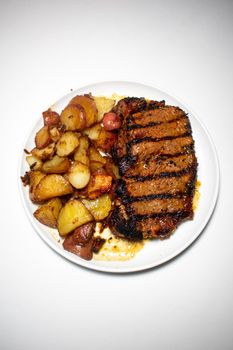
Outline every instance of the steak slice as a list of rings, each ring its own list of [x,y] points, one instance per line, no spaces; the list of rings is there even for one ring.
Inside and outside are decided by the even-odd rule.
[[[112,156],[120,171],[121,177],[116,186],[116,195],[115,206],[109,219],[109,226],[115,234],[129,239],[158,238],[162,239],[170,236],[180,223],[185,220],[194,218],[192,205],[197,173],[197,160],[195,155],[194,142],[192,135],[192,131],[188,116],[178,107],[166,106],[164,101],[147,101],[142,98],[127,98],[119,101],[113,110],[121,117],[122,126],[118,133],[117,140],[112,150]]]

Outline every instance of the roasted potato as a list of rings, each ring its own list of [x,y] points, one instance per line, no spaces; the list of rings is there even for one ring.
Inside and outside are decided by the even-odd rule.
[[[80,105],[76,104],[72,105],[73,104],[69,105],[62,111],[61,116],[61,122],[64,126],[65,124],[66,130],[76,131],[77,129],[78,131],[84,129],[86,126],[86,117],[84,108]]]
[[[58,229],[59,233],[63,236],[66,235],[78,227],[83,225],[94,220],[91,214],[85,206],[80,200],[75,199],[71,199],[66,203],[60,211],[59,215],[58,216]]]
[[[89,141],[87,136],[81,136],[79,140],[79,145],[74,154],[74,160],[77,161],[78,161],[86,165],[89,165],[89,156],[88,158],[89,152]]]
[[[80,162],[77,161],[73,163],[69,171],[68,176],[69,182],[77,189],[81,189],[85,187],[88,183],[90,179],[90,171],[87,165],[84,164]]]
[[[69,105],[80,105],[84,108],[86,117],[86,127],[89,127],[97,122],[97,115],[98,113],[97,108],[95,102],[93,98],[90,94],[86,94],[84,95],[80,95],[76,96],[70,100]]]
[[[104,166],[103,163],[96,161],[90,161],[89,167],[91,172],[91,173],[95,173],[96,171],[100,169],[104,169],[103,166]]]
[[[58,128],[55,126],[49,129],[50,136],[53,142],[57,142],[60,138],[61,137],[61,133],[59,129],[60,128]]]
[[[105,194],[93,200],[87,199],[82,199],[82,202],[91,213],[96,221],[100,221],[104,219],[108,216],[111,209],[112,203],[112,201],[109,195],[107,194]]]
[[[73,192],[73,188],[69,182],[62,175],[54,174],[48,174],[50,175],[45,175],[41,180],[36,187],[34,191],[34,195],[35,201],[39,202],[55,197],[57,197],[65,195],[70,194]]]
[[[37,186],[42,178],[44,178],[46,175],[40,171],[31,171],[29,174],[30,181],[29,186],[29,196],[32,201],[35,202],[37,201],[35,194],[35,191]]]
[[[38,158],[32,155],[30,155],[26,157],[26,160],[28,164],[29,165],[31,170],[40,170],[42,166],[43,162]]]
[[[49,144],[52,140],[50,135],[48,126],[43,126],[36,134],[35,138],[35,142],[36,146],[38,149],[42,149],[49,145]]]
[[[53,158],[44,162],[41,168],[42,171],[49,174],[50,173],[60,174],[61,173],[66,173],[69,169],[71,164],[70,160],[66,157],[60,157],[57,155],[56,154]]]
[[[103,157],[100,153],[95,147],[91,146],[89,150],[89,157],[91,162],[93,161],[103,163],[101,164],[106,164],[106,157]]]
[[[100,132],[102,128],[101,123],[100,125],[99,123],[94,125],[89,128],[86,129],[82,132],[86,135],[87,135],[90,140],[97,140],[99,136]]]
[[[110,191],[112,183],[112,177],[108,175],[96,172],[91,175],[91,178],[87,187],[87,195],[89,199],[95,199],[104,193]]]
[[[63,243],[63,248],[68,251],[74,254],[79,256],[83,259],[87,260],[91,260],[93,256],[93,250],[92,252],[93,244],[93,239],[90,239],[86,245],[80,245],[76,243],[73,237],[74,233],[72,233],[72,234],[66,237]]]
[[[59,140],[56,145],[56,152],[58,156],[63,157],[72,154],[79,145],[79,134],[75,133],[71,131],[68,131],[64,133]]]
[[[97,121],[100,122],[102,120],[105,113],[110,111],[114,106],[115,104],[115,100],[110,98],[103,97],[99,96],[101,97],[94,97],[94,101],[95,101],[98,112],[98,116]]]
[[[94,140],[96,148],[102,150],[103,152],[110,153],[111,150],[113,146],[116,141],[117,137],[116,133],[112,132],[113,131],[108,131],[103,128],[102,128],[99,135],[98,139],[95,142]]]
[[[62,203],[60,199],[61,198],[54,198],[50,200],[45,204],[41,205],[34,213],[34,217],[40,222],[43,224],[52,228],[56,228],[57,226],[57,221],[58,215],[62,207]]]
[[[51,159],[53,156],[55,152],[55,143],[53,142],[46,147],[41,149],[36,148],[32,149],[31,154],[37,158],[41,159],[43,161],[47,159]]]
[[[48,110],[42,113],[44,121],[44,125],[49,127],[58,125],[60,122],[60,117],[58,113],[54,111],[53,111],[50,109],[48,109]]]

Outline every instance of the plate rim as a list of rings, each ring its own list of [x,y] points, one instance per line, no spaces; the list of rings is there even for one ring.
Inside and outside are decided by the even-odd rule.
[[[193,116],[204,131],[210,144],[215,166],[216,184],[212,198],[212,202],[208,209],[206,216],[196,233],[180,247],[176,249],[170,254],[161,259],[157,262],[153,262],[133,267],[119,267],[121,268],[94,265],[89,261],[84,260],[80,258],[80,261],[77,261],[77,256],[73,256],[73,254],[65,250],[61,252],[60,248],[57,244],[52,245],[50,240],[46,235],[41,233],[34,221],[35,220],[28,207],[27,206],[23,191],[23,185],[21,181],[21,170],[24,154],[24,149],[33,129],[40,119],[39,119],[30,125],[28,130],[23,137],[22,147],[20,151],[20,156],[18,160],[17,180],[21,201],[30,223],[41,239],[53,250],[60,256],[73,263],[82,267],[96,271],[115,274],[120,274],[140,272],[161,266],[179,256],[181,253],[186,251],[197,239],[201,235],[214,213],[218,199],[220,183],[220,169],[218,156],[215,144],[214,144],[213,139],[205,125],[198,117],[196,113],[190,108],[179,98],[176,95],[149,83],[135,81],[121,80],[106,80],[104,81],[97,81],[80,86],[66,94],[50,105],[51,106],[55,105],[61,100],[66,98],[81,89],[86,89],[90,86],[108,84],[129,84],[138,85],[157,90],[166,95],[176,100],[181,106],[186,108]]]

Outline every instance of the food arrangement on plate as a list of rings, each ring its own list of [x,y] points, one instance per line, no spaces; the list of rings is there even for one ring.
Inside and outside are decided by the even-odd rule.
[[[139,97],[115,97],[94,96],[90,93],[73,97],[60,113],[50,109],[43,113],[43,127],[35,134],[35,146],[31,151],[25,150],[29,170],[22,177],[23,184],[29,187],[29,196],[31,201],[38,206],[33,216],[43,224],[57,230],[64,249],[85,259],[117,259],[122,260],[130,258],[143,247],[143,241],[150,239],[164,239],[169,237],[183,221],[193,219],[194,211],[194,197],[197,180],[197,162],[189,117],[181,108],[164,104],[166,101],[157,101]]]

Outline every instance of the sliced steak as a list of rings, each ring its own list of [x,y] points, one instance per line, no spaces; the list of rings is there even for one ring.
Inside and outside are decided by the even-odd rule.
[[[113,110],[122,118],[122,126],[119,131],[117,140],[112,151],[113,160],[119,165],[121,177],[116,187],[116,197],[115,206],[109,220],[110,227],[115,234],[131,239],[156,238],[164,238],[169,236],[183,220],[192,219],[193,215],[192,205],[196,182],[197,166],[191,127],[188,117],[179,107],[165,106],[164,101],[147,101],[142,98],[128,98],[120,100]]]

